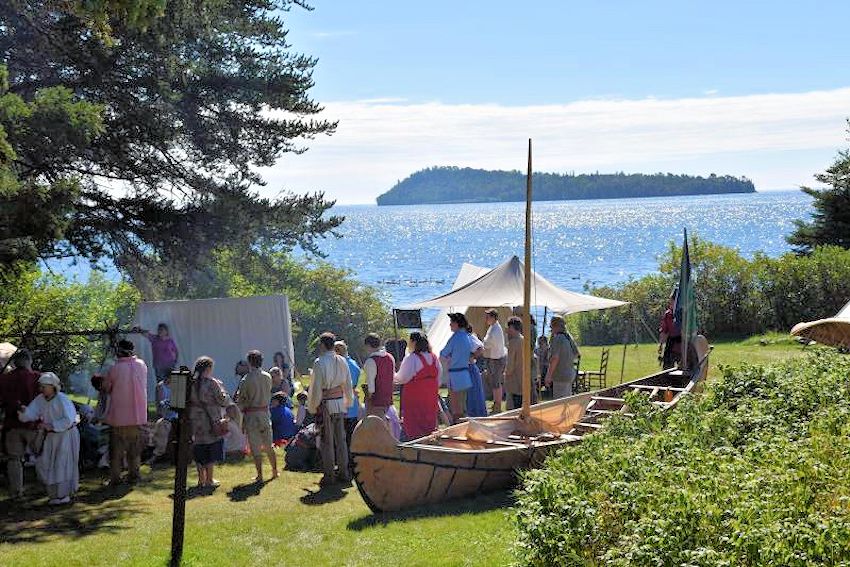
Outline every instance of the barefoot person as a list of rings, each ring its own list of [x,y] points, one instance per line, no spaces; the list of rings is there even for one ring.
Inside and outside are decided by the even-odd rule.
[[[39,427],[47,432],[43,447],[38,458],[36,468],[39,478],[46,486],[50,505],[59,505],[68,503],[79,487],[79,468],[80,438],[77,426],[78,417],[73,404],[69,398],[60,392],[61,384],[57,376],[51,372],[41,373],[38,383],[42,392],[27,406],[18,410],[18,419],[22,422],[39,422]]]
[[[243,413],[243,428],[248,438],[249,445],[256,469],[255,482],[262,482],[263,478],[262,470],[263,458],[263,452],[267,455],[272,471],[272,480],[278,477],[277,459],[273,449],[272,429],[269,408],[272,386],[272,378],[268,373],[262,370],[263,357],[260,351],[252,350],[246,355],[249,370],[242,380],[238,388],[238,398],[237,403]]]
[[[345,432],[344,421],[347,411],[353,400],[353,393],[351,385],[350,371],[345,360],[334,352],[335,337],[333,333],[326,332],[319,337],[318,356],[314,363],[307,403],[309,412],[315,415],[321,407],[321,443],[320,448],[324,473],[319,485],[326,486],[338,481],[349,482],[351,478],[348,463],[348,449]]]

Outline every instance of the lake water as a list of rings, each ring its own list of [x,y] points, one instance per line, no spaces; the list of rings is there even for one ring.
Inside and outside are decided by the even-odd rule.
[[[534,269],[555,284],[580,292],[586,284],[612,284],[657,271],[658,259],[672,239],[680,244],[683,227],[707,240],[737,248],[748,257],[759,251],[774,257],[791,249],[784,238],[793,230],[793,219],[809,217],[812,199],[798,190],[735,195],[534,203]],[[320,247],[332,264],[350,269],[360,282],[378,287],[387,294],[394,306],[401,306],[448,291],[464,261],[492,268],[516,253],[522,259],[524,235],[524,203],[485,204],[392,206],[338,206],[332,210],[347,217],[340,231],[343,237],[324,241]]]

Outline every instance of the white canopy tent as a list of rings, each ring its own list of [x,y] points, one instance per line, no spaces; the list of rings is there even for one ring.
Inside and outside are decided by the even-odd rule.
[[[804,337],[822,344],[839,347],[850,347],[850,301],[833,317],[809,322],[799,323],[792,328],[791,334]]]
[[[159,323],[166,323],[177,345],[179,353],[178,364],[191,367],[197,357],[204,355],[212,356],[216,363],[214,375],[222,380],[228,392],[232,394],[237,385],[234,376],[234,367],[239,360],[243,359],[248,350],[257,349],[264,354],[264,366],[271,367],[273,354],[278,351],[283,352],[291,364],[294,354],[290,313],[287,296],[277,295],[236,298],[144,302],[139,305],[136,317],[136,325],[155,333]],[[154,380],[150,342],[142,338],[135,341],[138,355],[144,359],[149,367],[149,384],[153,386]]]
[[[497,307],[509,308],[523,304],[523,264],[516,255],[507,261],[491,270],[464,263],[452,291],[432,299],[413,304],[410,308],[443,308],[429,331],[429,340],[434,348],[442,348],[450,334],[446,313],[450,311],[466,313],[471,307]],[[561,289],[536,273],[532,271],[531,294],[531,306],[546,306],[555,313],[566,315],[581,312],[623,306],[625,302],[588,295]]]

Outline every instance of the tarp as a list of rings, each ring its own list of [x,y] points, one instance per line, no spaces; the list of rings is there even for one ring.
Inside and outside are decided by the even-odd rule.
[[[792,328],[791,334],[804,337],[822,344],[839,347],[850,348],[850,301],[833,317],[809,322],[799,323]]]
[[[448,314],[451,312],[464,313],[478,335],[482,337],[486,331],[485,314],[486,307],[472,307],[460,305],[449,308],[442,308],[435,318],[427,332],[430,345],[435,352],[439,352],[444,347],[452,333],[450,328]],[[464,263],[459,272],[452,289],[456,290],[477,279],[491,270],[468,263]],[[512,314],[512,310],[508,307],[499,308],[500,316],[504,322]]]
[[[414,304],[411,308],[449,308],[461,306],[500,307],[519,306],[523,304],[523,264],[516,255],[509,260],[460,287],[438,297]],[[531,306],[546,306],[554,312],[566,315],[579,312],[623,306],[625,302],[583,294],[561,289],[532,271],[531,294]]]
[[[9,361],[13,354],[17,351],[17,347],[11,343],[6,342],[2,342],[0,345],[0,371],[8,371],[10,366]]]
[[[177,345],[179,353],[178,364],[192,367],[197,357],[204,355],[211,356],[215,361],[214,375],[223,381],[229,393],[235,391],[234,367],[239,360],[244,358],[248,350],[257,349],[264,353],[264,367],[271,367],[273,354],[277,351],[283,352],[291,363],[294,353],[289,304],[285,295],[238,298],[144,302],[139,305],[136,317],[136,325],[155,333],[159,323],[166,323]],[[149,386],[153,388],[154,379],[150,342],[143,337],[131,337],[136,344],[137,352],[149,366]]]

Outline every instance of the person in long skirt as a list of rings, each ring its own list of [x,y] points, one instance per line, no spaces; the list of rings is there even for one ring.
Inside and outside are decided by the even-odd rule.
[[[471,354],[469,362],[469,369],[472,385],[467,394],[467,403],[466,412],[468,417],[487,417],[486,399],[481,372],[477,364],[477,359],[483,354],[484,348],[483,344],[475,334],[471,325],[467,327],[468,336],[470,343],[470,350]],[[501,406],[501,399],[499,403]]]
[[[402,360],[399,370],[394,377],[395,384],[402,386],[401,395],[401,407],[402,429],[407,441],[431,434],[437,427],[437,400],[439,393],[440,362],[438,357],[432,353],[426,334],[414,332],[410,336],[410,351]]]
[[[38,458],[36,468],[39,478],[46,486],[51,505],[67,504],[79,488],[79,467],[80,437],[77,427],[78,417],[72,401],[60,391],[62,383],[53,372],[41,373],[39,380],[41,392],[30,404],[18,412],[19,420],[23,422],[40,421],[39,427],[47,433],[41,453]]]

